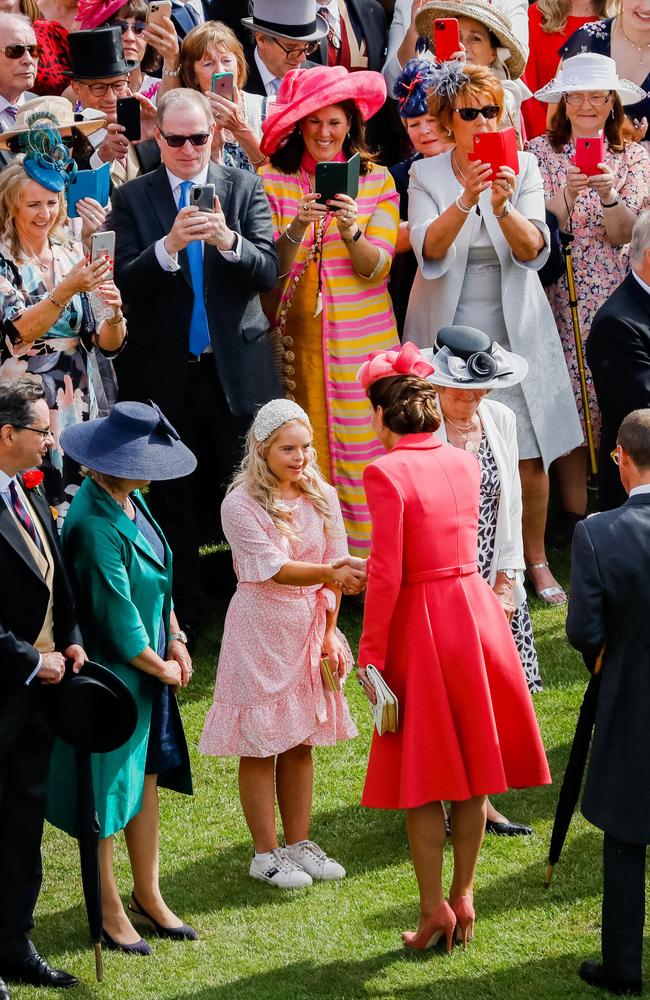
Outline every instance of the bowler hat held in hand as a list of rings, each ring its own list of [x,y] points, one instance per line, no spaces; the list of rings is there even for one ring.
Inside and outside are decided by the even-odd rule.
[[[60,684],[47,687],[47,708],[49,721],[57,736],[76,748],[93,753],[104,753],[114,751],[123,745],[134,732],[137,720],[137,711],[134,698],[122,680],[106,668],[92,661],[86,661],[79,673],[74,674],[69,664]]]

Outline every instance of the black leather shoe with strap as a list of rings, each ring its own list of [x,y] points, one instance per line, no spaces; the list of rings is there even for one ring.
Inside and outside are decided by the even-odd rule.
[[[36,951],[30,955],[10,964],[3,964],[0,970],[3,977],[9,980],[40,987],[61,988],[69,988],[78,984],[78,979],[65,971],[52,968]]]

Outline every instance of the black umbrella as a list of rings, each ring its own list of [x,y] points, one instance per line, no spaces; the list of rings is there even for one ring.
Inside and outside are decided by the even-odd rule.
[[[601,678],[601,671],[604,652],[604,646],[599,654],[581,705],[574,736],[558,800],[550,842],[548,860],[544,880],[544,886],[547,890],[552,880],[554,867],[559,859],[580,793],[595,719]]]
[[[54,701],[52,706],[51,721],[57,735],[75,748],[76,775],[76,834],[79,846],[82,883],[91,939],[95,949],[97,982],[102,980],[103,970],[101,947],[102,915],[99,863],[99,836],[100,828],[96,810],[91,765],[91,754],[111,752],[123,745],[134,732],[137,721],[137,708],[133,697],[123,681],[109,670],[94,662],[87,661],[78,675],[68,669],[64,680],[52,690]]]

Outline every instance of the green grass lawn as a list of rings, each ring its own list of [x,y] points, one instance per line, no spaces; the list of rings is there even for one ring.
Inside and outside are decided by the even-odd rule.
[[[518,839],[488,837],[483,848],[476,886],[477,931],[467,954],[457,947],[450,958],[436,951],[422,958],[404,954],[400,933],[417,925],[417,895],[401,814],[359,808],[371,731],[370,713],[356,683],[347,683],[348,698],[360,731],[360,738],[317,753],[313,838],[344,864],[349,875],[342,883],[318,884],[304,892],[283,893],[248,878],[251,847],[237,797],[236,761],[201,757],[195,750],[212,694],[216,656],[225,608],[225,600],[215,597],[213,621],[197,652],[193,685],[182,697],[182,710],[192,757],[196,793],[193,798],[162,792],[162,887],[169,904],[200,931],[198,943],[153,942],[154,957],[140,958],[105,952],[105,982],[96,985],[81,894],[76,843],[51,827],[45,831],[43,885],[33,939],[45,957],[80,976],[82,984],[69,994],[71,999],[91,998],[171,1000],[301,1000],[305,998],[443,998],[447,1000],[593,997],[594,993],[576,977],[580,960],[599,955],[601,834],[576,815],[552,888],[544,893],[542,882],[558,787],[511,793],[496,801],[508,816],[534,826],[534,837]],[[534,601],[532,608],[545,689],[534,698],[555,782],[561,779],[587,674],[564,638],[564,609],[551,610]],[[359,638],[361,611],[346,606],[341,621],[353,647]],[[118,871],[125,898],[131,889],[125,851],[120,842]],[[15,987],[16,998],[43,998],[43,991]],[[448,849],[444,873],[449,876],[451,853]]]

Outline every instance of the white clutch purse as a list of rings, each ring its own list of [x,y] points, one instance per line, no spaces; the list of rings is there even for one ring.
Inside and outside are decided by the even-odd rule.
[[[380,736],[387,732],[397,732],[398,726],[398,700],[384,680],[382,674],[372,665],[367,665],[366,670],[366,676],[373,688],[376,696],[376,704],[371,706],[377,731]]]

